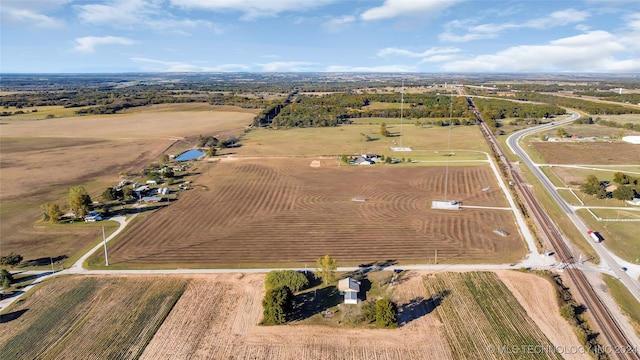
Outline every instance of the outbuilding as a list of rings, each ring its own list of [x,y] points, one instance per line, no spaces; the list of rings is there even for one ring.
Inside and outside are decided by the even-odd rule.
[[[358,304],[359,300],[358,299],[358,294],[360,290],[360,282],[352,278],[349,277],[344,279],[339,280],[338,284],[338,288],[342,295],[344,293],[344,304]]]

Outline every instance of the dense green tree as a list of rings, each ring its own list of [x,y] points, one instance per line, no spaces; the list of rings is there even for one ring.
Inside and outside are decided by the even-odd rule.
[[[171,167],[165,167],[162,173],[163,178],[168,179],[172,178],[176,175]]]
[[[390,328],[397,327],[397,318],[398,310],[397,305],[388,299],[384,298],[376,301],[375,310],[376,308],[376,324],[381,327]]]
[[[0,286],[4,289],[8,288],[13,281],[13,277],[12,276],[8,271],[4,269],[0,269]]]
[[[157,181],[161,180],[161,174],[157,171],[151,171],[146,174],[146,177],[148,180]]]
[[[212,157],[216,155],[217,149],[213,147],[211,147],[207,149],[206,154],[208,157]]]
[[[613,176],[613,182],[623,185],[625,184],[629,184],[632,180],[630,177],[625,174],[621,172],[615,172]]]
[[[18,254],[12,251],[9,255],[0,257],[0,265],[5,266],[14,267],[18,265],[22,262],[23,258],[22,255]]]
[[[131,187],[125,186],[127,187],[122,187],[121,189],[124,201],[125,200],[127,200],[131,198],[133,194],[133,190]]]
[[[117,191],[115,188],[111,187],[107,187],[103,192],[102,194],[102,198],[106,201],[112,201],[117,199]]]
[[[59,204],[50,203],[45,203],[40,206],[40,211],[42,211],[42,221],[48,222],[52,224],[57,223],[62,215],[62,210],[61,212]]]
[[[58,222],[63,214],[60,208],[57,204],[53,203],[49,203],[48,206],[47,212],[47,216],[48,220],[47,221],[53,224]]]
[[[293,311],[294,298],[290,289],[286,287],[268,288],[262,301],[263,309],[263,319],[262,324],[267,325],[285,324]]]
[[[581,186],[581,191],[582,191],[587,194],[594,195],[599,192],[600,189],[603,189],[600,182],[596,176],[594,175],[588,175],[585,182]]]
[[[612,195],[615,199],[622,200],[632,200],[634,196],[634,192],[630,186],[619,185],[612,193]]]
[[[332,258],[328,255],[325,256],[317,260],[317,267],[316,272],[318,276],[322,278],[325,285],[335,281],[335,272],[337,268],[337,260]]]
[[[90,211],[91,207],[92,201],[89,195],[83,186],[76,186],[71,188],[70,187],[68,200],[69,202],[69,208],[74,212],[77,218],[82,218]]]
[[[268,289],[273,288],[286,287],[292,290],[290,291],[296,292],[304,288],[309,285],[309,281],[305,275],[297,271],[289,270],[274,270],[267,273],[265,281],[265,287]]]
[[[568,132],[563,128],[558,128],[556,134],[557,136],[561,138],[568,137],[570,136]]]

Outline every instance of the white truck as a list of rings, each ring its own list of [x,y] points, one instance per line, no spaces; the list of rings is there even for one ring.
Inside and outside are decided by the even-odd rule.
[[[594,241],[599,243],[600,242],[602,241],[602,237],[596,232],[592,230],[588,230],[587,233]]]

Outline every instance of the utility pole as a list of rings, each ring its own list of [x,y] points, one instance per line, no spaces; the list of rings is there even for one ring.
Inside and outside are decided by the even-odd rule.
[[[53,264],[52,258],[50,257],[51,266],[52,270],[52,273],[56,273],[55,272]]]
[[[437,249],[435,249],[434,266],[436,263],[437,265]]]
[[[106,239],[105,234],[104,226],[102,226],[103,240],[105,256],[105,265],[108,266],[109,266],[108,256],[107,247]]]
[[[401,100],[401,114],[400,121],[401,119],[400,134],[400,146],[402,149],[403,145],[403,114],[404,94],[404,80],[402,80]]]

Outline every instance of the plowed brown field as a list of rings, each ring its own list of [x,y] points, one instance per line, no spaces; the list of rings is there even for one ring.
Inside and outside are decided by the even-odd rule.
[[[113,266],[187,266],[191,267],[266,266],[272,264],[303,266],[328,253],[339,260],[341,265],[391,259],[403,262],[427,262],[437,249],[439,262],[453,263],[487,261],[507,262],[519,259],[525,252],[511,211],[488,209],[464,209],[460,211],[431,210],[431,200],[444,198],[445,167],[376,165],[372,167],[338,166],[336,160],[321,159],[321,167],[310,167],[311,159],[291,159],[250,159],[212,163],[195,181],[195,188],[181,194],[177,202],[157,212],[127,230],[110,250],[110,259]],[[506,206],[506,201],[498,186],[488,166],[450,167],[448,198],[463,201],[465,205]],[[503,238],[492,231],[498,227],[511,234]],[[365,198],[365,202],[352,201],[353,197]],[[481,191],[484,186],[491,186],[491,191]]]

